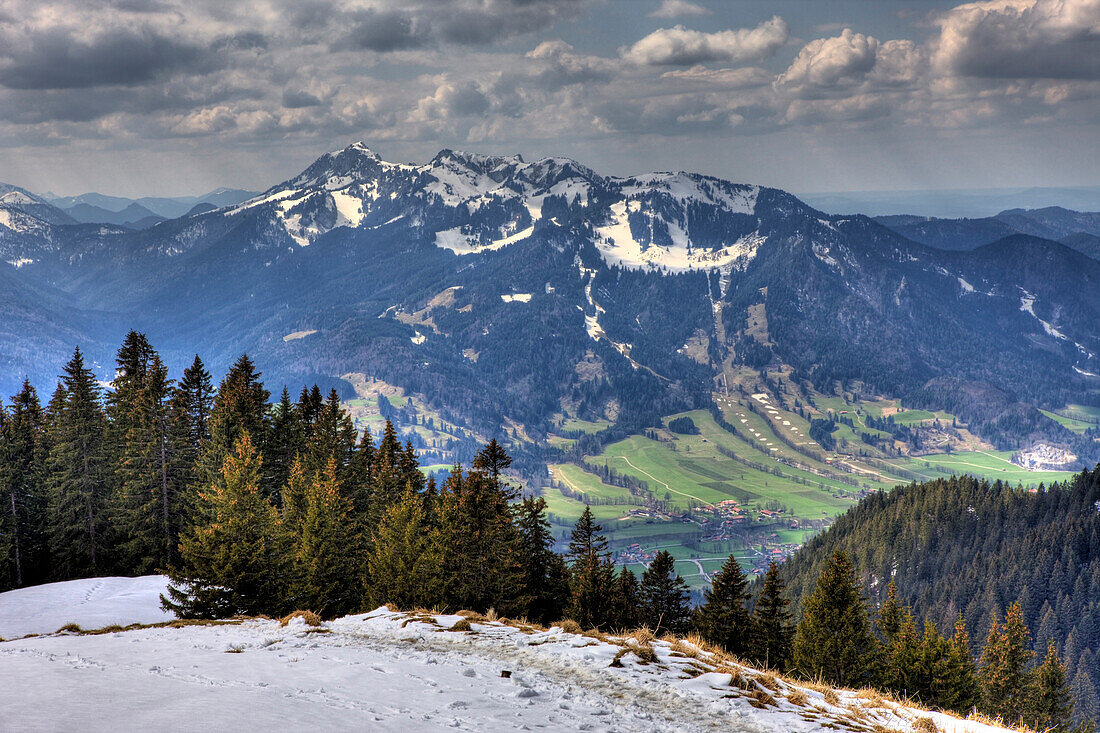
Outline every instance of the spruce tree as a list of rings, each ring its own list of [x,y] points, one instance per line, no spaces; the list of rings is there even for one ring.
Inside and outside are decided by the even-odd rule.
[[[1026,711],[1029,682],[1028,667],[1035,655],[1031,650],[1030,634],[1024,621],[1019,604],[1014,603],[1005,614],[1003,625],[994,620],[981,655],[979,672],[982,688],[982,706],[985,713],[992,716],[999,716],[1012,723],[1019,722]]]
[[[561,618],[569,600],[568,576],[562,558],[552,550],[554,541],[546,515],[546,499],[527,497],[516,508],[516,522],[519,533],[519,555],[523,560],[523,571],[524,597],[529,600],[525,616],[536,623],[547,624]]]
[[[280,493],[283,501],[282,506],[282,515],[284,527],[291,536],[300,537],[309,507],[309,498],[311,483],[302,460],[300,456],[296,456],[291,464],[286,484]]]
[[[201,448],[199,478],[205,486],[217,481],[225,460],[234,451],[234,447],[243,433],[247,432],[256,450],[261,451],[267,437],[267,417],[269,392],[265,388],[253,363],[247,355],[241,355],[220,383],[207,423],[209,436]]]
[[[793,664],[801,674],[810,678],[821,678],[828,683],[840,686],[857,687],[867,684],[871,676],[875,641],[871,633],[866,604],[852,562],[844,552],[837,551],[830,558],[813,592],[806,601],[802,618],[798,625],[792,651]]]
[[[266,493],[273,501],[278,509],[283,506],[281,491],[288,479],[292,464],[297,456],[304,450],[305,444],[295,405],[291,402],[288,390],[284,386],[280,401],[271,408],[269,421],[270,425],[268,438],[264,448],[264,468],[263,485]],[[324,467],[322,463],[313,467],[314,471]]]
[[[795,628],[791,623],[790,602],[784,595],[785,586],[779,572],[779,566],[772,562],[765,575],[762,588],[754,606],[753,627],[754,632],[749,655],[752,661],[769,668],[785,670],[790,657]]]
[[[178,508],[174,482],[170,481],[173,445],[170,434],[169,399],[171,387],[167,369],[143,334],[131,331],[118,352],[114,389],[108,399],[109,431],[114,484],[111,503],[116,568],[123,573],[147,574],[167,566],[177,541],[176,517]]]
[[[260,487],[262,459],[254,447],[249,432],[243,431],[230,454],[225,458],[220,475],[199,493],[199,515],[194,526],[180,538],[181,566],[171,570],[168,597],[161,597],[163,607],[183,618],[221,618],[238,614],[278,614],[286,610],[286,579],[291,563],[292,547],[275,509],[262,494]]]
[[[658,552],[651,564],[642,575],[639,594],[641,602],[641,613],[643,621],[659,636],[666,633],[677,635],[686,634],[690,626],[690,609],[688,605],[689,591],[687,585],[674,569],[674,559],[670,553],[663,550]]]
[[[980,702],[980,692],[976,666],[971,654],[969,637],[964,620],[960,614],[955,621],[955,632],[951,640],[949,655],[943,677],[945,693],[942,699],[943,707],[963,715],[967,714]]]
[[[520,536],[513,522],[507,494],[487,473],[475,470],[463,475],[460,470],[453,472],[440,499],[439,527],[436,533],[437,548],[444,554],[443,567],[445,580],[444,601],[452,607],[465,608],[483,612],[491,607],[504,614],[514,615],[526,607],[521,562],[518,551]]]
[[[748,599],[748,581],[735,557],[730,555],[721,570],[714,576],[711,587],[704,591],[704,602],[697,611],[696,624],[699,633],[708,641],[724,648],[730,653],[743,658],[750,647],[753,633],[752,617],[746,606]]]
[[[105,435],[106,422],[101,402],[101,392],[93,373],[86,367],[80,350],[76,349],[72,358],[65,366],[56,400],[50,400],[56,412],[50,416],[51,429],[47,479],[50,511],[50,537],[55,577],[59,579],[93,576],[105,571],[109,565],[109,558],[104,556],[106,488],[104,479],[106,466]]]
[[[425,511],[423,497],[410,488],[399,501],[386,509],[376,530],[368,560],[370,582],[367,594],[370,605],[391,604],[399,609],[432,608],[440,602],[440,571],[444,549],[433,541],[432,529]]]
[[[1072,704],[1073,711],[1072,715],[1074,723],[1080,726],[1088,721],[1100,720],[1100,702],[1097,697],[1096,689],[1088,671],[1084,669],[1078,669],[1071,686]]]
[[[0,560],[0,590],[43,582],[47,579],[49,554],[48,538],[46,533],[48,499],[44,480],[47,446],[45,435],[45,417],[36,392],[27,379],[19,392],[11,398],[11,407],[6,411],[0,406],[0,485],[0,545],[6,545]]]
[[[298,588],[293,605],[309,608],[327,617],[344,615],[356,610],[363,595],[362,581],[364,575],[356,526],[351,520],[352,506],[350,501],[340,493],[335,457],[330,457],[324,469],[316,473],[307,496],[307,510],[298,540],[296,553]]]
[[[1064,730],[1068,728],[1072,709],[1071,701],[1072,697],[1067,680],[1065,667],[1059,659],[1055,645],[1052,640],[1048,645],[1043,664],[1034,670],[1031,694],[1025,706],[1024,723],[1037,730]]]
[[[570,606],[570,615],[584,628],[606,626],[611,620],[611,606],[610,593],[614,579],[614,567],[609,556],[606,537],[601,534],[602,528],[594,519],[590,509],[587,505],[573,528],[566,558],[570,565],[572,598]]]
[[[637,628],[640,624],[640,587],[636,574],[624,566],[614,581],[612,588],[612,598],[610,612],[609,626],[615,630],[623,631]]]

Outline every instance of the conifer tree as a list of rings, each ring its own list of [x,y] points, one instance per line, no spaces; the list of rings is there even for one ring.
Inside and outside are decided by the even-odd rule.
[[[281,492],[283,502],[282,509],[282,517],[284,526],[289,534],[294,537],[300,537],[308,512],[311,483],[300,456],[296,456],[291,464],[286,484]]]
[[[1049,644],[1043,664],[1034,670],[1031,694],[1025,706],[1024,722],[1036,730],[1064,730],[1069,728],[1071,709],[1071,694],[1067,680],[1065,667],[1059,659],[1055,645],[1052,640]]]
[[[314,475],[307,498],[307,509],[297,546],[298,590],[294,599],[294,605],[307,607],[327,617],[344,615],[355,610],[363,596],[362,582],[364,573],[360,561],[359,540],[356,527],[351,520],[352,504],[339,490],[335,457],[330,457],[324,469]]]
[[[174,484],[169,479],[172,444],[169,428],[168,401],[171,387],[167,369],[143,334],[131,331],[118,352],[114,390],[107,399],[114,485],[111,504],[116,568],[125,573],[147,574],[167,566],[177,538],[176,522],[178,510]]]
[[[992,716],[1000,716],[1011,722],[1019,722],[1025,712],[1029,687],[1028,667],[1035,655],[1031,650],[1030,632],[1024,622],[1020,605],[1015,602],[1005,613],[1003,624],[994,620],[981,655],[979,672],[982,688],[982,705],[985,713]]]
[[[460,470],[453,472],[441,497],[437,546],[444,555],[444,601],[453,607],[484,611],[492,607],[502,613],[514,615],[526,607],[521,566],[518,553],[519,535],[513,522],[507,494],[488,474],[475,470],[463,475]]]
[[[968,714],[980,702],[980,693],[977,674],[977,668],[971,654],[969,637],[964,620],[960,614],[955,621],[955,632],[950,643],[950,649],[946,667],[943,676],[943,684],[946,692],[943,696],[943,707],[961,714]]]
[[[280,490],[287,483],[292,463],[305,447],[301,426],[295,405],[291,402],[288,390],[284,386],[280,401],[270,409],[270,426],[268,438],[264,448],[264,468],[263,485],[266,493],[273,501],[278,509],[284,505]],[[312,469],[317,470],[323,467],[323,463]]]
[[[674,569],[674,559],[670,553],[663,550],[658,552],[651,564],[642,575],[639,594],[641,602],[641,613],[643,621],[659,636],[665,633],[680,635],[685,634],[690,626],[690,610],[688,605],[689,591],[687,585]]]
[[[169,407],[170,463],[169,471],[170,491],[177,498],[178,512],[175,531],[177,540],[170,554],[170,565],[178,562],[178,534],[190,520],[193,508],[190,504],[199,481],[199,460],[201,452],[209,439],[209,416],[212,408],[214,391],[211,378],[200,358],[196,355],[191,365],[186,369],[172,391]]]
[[[292,548],[275,509],[262,494],[260,487],[262,459],[256,450],[247,431],[242,431],[229,457],[224,460],[221,475],[199,493],[199,516],[194,526],[180,538],[181,567],[171,569],[168,597],[161,596],[162,607],[183,618],[222,618],[238,614],[278,614],[286,609],[286,577],[290,567]]]
[[[216,482],[225,460],[232,452],[241,435],[247,431],[256,450],[261,451],[267,436],[267,417],[269,392],[265,388],[253,363],[247,355],[242,355],[233,365],[220,384],[207,422],[209,437],[203,444],[200,457],[199,479],[206,485]]]
[[[750,647],[753,633],[752,617],[746,606],[748,599],[748,581],[735,557],[731,554],[720,571],[714,576],[711,587],[704,591],[704,602],[697,611],[696,624],[698,631],[707,641],[719,645],[737,657],[744,657]]]
[[[749,656],[756,663],[771,668],[783,670],[789,661],[795,629],[791,623],[790,602],[784,595],[785,586],[779,572],[779,568],[774,562],[770,564],[754,607],[753,624],[754,633]]]
[[[47,447],[44,434],[45,426],[44,415],[35,388],[25,379],[20,392],[11,398],[10,410],[5,411],[0,404],[0,514],[0,546],[4,547],[0,560],[0,590],[43,582],[47,577],[49,552],[46,532],[48,499],[44,483],[44,475]]]
[[[313,429],[308,440],[306,450],[306,460],[307,470],[321,470],[331,457],[335,460],[338,477],[342,484],[347,480],[350,465],[355,452],[357,435],[349,415],[343,408],[337,392],[333,389],[319,411],[313,423]]]
[[[806,601],[802,619],[798,624],[792,652],[794,665],[802,674],[811,678],[819,677],[832,684],[840,686],[857,687],[869,683],[872,670],[874,639],[870,630],[866,604],[852,562],[845,553],[838,551],[831,556],[813,592]]]
[[[638,627],[641,622],[639,613],[640,607],[640,587],[636,574],[624,566],[613,582],[609,626],[615,630],[630,630]]]
[[[1083,668],[1079,668],[1072,682],[1071,689],[1073,713],[1073,722],[1079,726],[1083,725],[1088,721],[1095,721],[1100,720],[1100,703],[1097,698],[1095,687],[1088,671]]]
[[[566,558],[570,565],[572,598],[570,608],[570,616],[585,628],[605,626],[610,620],[610,592],[614,579],[614,567],[609,556],[606,537],[601,534],[602,526],[596,523],[587,504],[572,531]]]
[[[374,606],[388,603],[402,609],[411,609],[419,607],[434,607],[441,601],[439,571],[442,564],[442,549],[433,539],[422,496],[410,488],[401,499],[386,510],[375,533],[373,545],[368,560],[370,583],[368,594],[369,603]]]
[[[104,554],[106,488],[104,480],[105,464],[105,422],[99,386],[92,372],[86,367],[80,350],[76,349],[71,360],[66,364],[56,399],[50,401],[56,412],[50,416],[51,428],[47,481],[50,507],[50,533],[54,573],[60,579],[94,576],[106,570],[110,561]]]
[[[554,541],[546,515],[546,499],[527,497],[516,508],[516,522],[519,533],[519,557],[523,558],[523,572],[524,596],[530,601],[525,614],[530,620],[544,624],[560,619],[569,600],[568,575],[562,559],[553,549]]]

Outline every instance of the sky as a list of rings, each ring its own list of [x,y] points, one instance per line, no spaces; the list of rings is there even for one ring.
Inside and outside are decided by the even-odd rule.
[[[5,0],[0,5],[0,181],[62,195],[93,191],[124,196],[197,194],[222,186],[262,190],[297,173],[322,153],[361,140],[392,162],[424,162],[445,147],[486,153],[571,156],[604,174],[627,175],[654,170],[689,170],[801,192],[1099,185],[1100,158],[1100,0],[996,0],[964,4],[932,0],[100,0]]]

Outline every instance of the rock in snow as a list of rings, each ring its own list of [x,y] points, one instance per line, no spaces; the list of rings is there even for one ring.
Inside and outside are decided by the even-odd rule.
[[[916,721],[928,717],[945,733],[982,733],[999,729],[841,691],[831,704],[820,691],[794,685],[740,665],[723,664],[685,643],[653,642],[656,663],[622,651],[639,643],[631,638],[601,640],[562,631],[473,620],[468,631],[452,630],[462,616],[399,613],[380,608],[368,614],[349,616],[312,629],[299,618],[282,627],[278,621],[252,620],[226,625],[147,628],[92,636],[54,635],[0,642],[0,728],[23,731],[212,730],[444,730],[500,731],[522,729],[625,731],[810,731],[841,727],[850,730],[913,730]],[[81,607],[76,587],[102,599],[103,615],[118,623],[154,614],[153,590],[163,586],[163,578],[130,579],[131,594],[120,584],[114,595],[97,596],[116,578],[57,584],[36,589],[40,621],[71,617]],[[15,612],[36,610],[25,603],[27,590],[0,595],[3,622],[11,629]],[[111,604],[110,597],[131,599]]]

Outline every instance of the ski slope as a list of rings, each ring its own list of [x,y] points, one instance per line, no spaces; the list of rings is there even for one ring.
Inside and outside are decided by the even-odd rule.
[[[232,730],[511,731],[516,729],[618,731],[815,731],[838,727],[848,730],[913,730],[914,721],[928,716],[945,733],[983,733],[997,729],[842,691],[833,694],[792,685],[739,665],[724,664],[689,645],[653,642],[650,662],[622,649],[647,647],[633,639],[597,639],[563,631],[475,620],[467,631],[462,616],[406,614],[380,608],[370,613],[342,618],[314,628],[295,618],[286,626],[272,620],[250,620],[220,625],[145,628],[122,632],[80,636],[67,633],[0,642],[0,729],[25,731]]]

